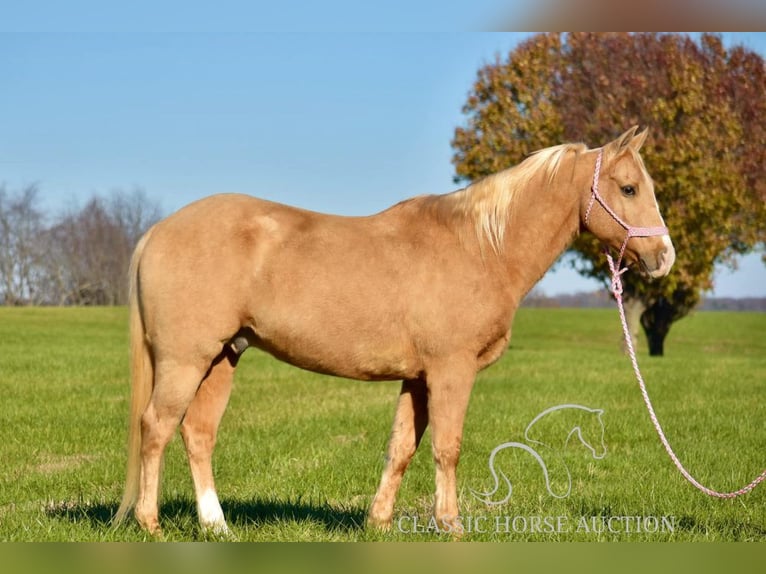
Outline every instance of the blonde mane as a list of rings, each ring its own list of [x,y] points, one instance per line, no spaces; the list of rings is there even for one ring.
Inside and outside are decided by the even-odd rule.
[[[570,152],[578,154],[587,150],[585,144],[573,144],[569,143],[555,146],[536,151],[519,164],[484,178],[455,193],[445,197],[449,198],[454,213],[473,219],[477,238],[487,240],[494,251],[498,253],[502,250],[505,231],[513,216],[514,206],[519,195],[527,188],[534,177],[542,173],[546,187],[550,185],[557,174],[563,158]]]

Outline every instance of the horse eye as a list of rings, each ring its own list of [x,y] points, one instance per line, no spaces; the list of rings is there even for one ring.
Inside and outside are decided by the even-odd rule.
[[[629,185],[625,185],[627,186],[622,186],[621,189],[622,193],[626,196],[634,196],[636,192],[634,187]]]

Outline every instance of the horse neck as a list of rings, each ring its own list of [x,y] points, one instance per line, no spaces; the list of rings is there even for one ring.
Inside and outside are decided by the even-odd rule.
[[[519,294],[519,301],[537,283],[580,231],[580,205],[582,196],[589,184],[588,162],[577,159],[580,154],[568,153],[562,160],[555,176],[550,182],[543,173],[534,176],[519,194],[514,203],[513,215],[506,228],[502,247],[498,253],[509,276],[509,282]]]

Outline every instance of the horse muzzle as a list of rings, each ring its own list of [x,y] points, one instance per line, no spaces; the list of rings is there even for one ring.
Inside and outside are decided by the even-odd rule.
[[[640,268],[645,274],[653,278],[665,277],[670,272],[675,260],[675,250],[669,235],[661,235],[662,246],[657,250],[650,254],[640,256],[639,259]]]

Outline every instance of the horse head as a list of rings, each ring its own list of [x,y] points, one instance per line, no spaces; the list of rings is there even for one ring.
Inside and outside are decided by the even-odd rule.
[[[646,169],[639,152],[647,136],[647,129],[637,135],[635,126],[599,150],[593,150],[595,164],[592,185],[588,193],[583,195],[581,203],[581,224],[604,243],[618,250],[628,263],[638,263],[640,270],[653,278],[667,275],[675,261],[675,251],[657,204],[653,181]]]

